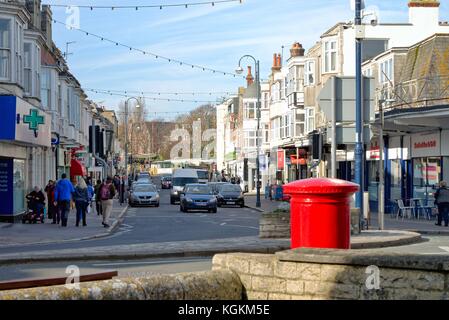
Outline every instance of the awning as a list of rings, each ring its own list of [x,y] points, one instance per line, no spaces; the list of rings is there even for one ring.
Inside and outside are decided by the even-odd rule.
[[[72,159],[71,161],[70,174],[71,177],[76,176],[81,176],[85,177],[87,176],[87,172],[85,167],[83,166],[81,162],[75,159]]]

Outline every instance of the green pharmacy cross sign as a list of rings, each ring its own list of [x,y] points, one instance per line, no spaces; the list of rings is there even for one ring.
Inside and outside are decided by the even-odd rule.
[[[40,125],[45,123],[44,118],[44,116],[39,115],[39,114],[38,110],[34,109],[33,109],[31,110],[30,111],[30,115],[24,115],[23,118],[23,122],[29,125],[29,129],[32,130],[37,131],[39,126]]]

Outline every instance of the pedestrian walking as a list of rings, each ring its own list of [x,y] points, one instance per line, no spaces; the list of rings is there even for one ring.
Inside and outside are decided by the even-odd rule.
[[[102,184],[102,180],[98,179],[94,188],[95,200],[95,204],[97,215],[103,215],[102,205],[101,204],[101,200],[99,196],[99,191]]]
[[[61,179],[57,183],[55,190],[55,196],[54,200],[55,200],[54,204],[57,208],[60,214],[61,226],[63,227],[67,227],[67,221],[70,210],[72,195],[75,191],[75,190],[71,182],[67,179],[67,175],[65,173],[61,175]]]
[[[47,185],[44,190],[47,195],[48,207],[48,219],[55,219],[55,217],[57,209],[55,205],[54,204],[55,183],[53,180],[49,180],[48,184]]]
[[[441,226],[443,221],[444,221],[445,226],[448,227],[449,225],[449,190],[447,186],[447,182],[445,181],[441,181],[438,189],[435,194],[435,203],[437,204],[438,210],[438,216],[436,225]]]
[[[92,202],[94,197],[95,191],[93,186],[92,185],[92,180],[89,176],[86,181],[88,193],[88,204],[86,212],[88,215],[91,211],[92,207]]]
[[[81,179],[78,183],[75,189],[75,191],[73,195],[73,200],[75,201],[76,211],[76,227],[79,227],[79,224],[82,218],[83,224],[83,226],[87,226],[86,218],[86,214],[87,208],[89,201],[89,194],[87,185],[84,180],[85,179]]]
[[[109,225],[109,219],[112,211],[113,203],[113,199],[116,193],[116,190],[111,177],[108,177],[104,183],[100,186],[98,195],[95,196],[101,200],[101,202],[103,213],[103,221],[102,223],[105,228],[111,227]]]

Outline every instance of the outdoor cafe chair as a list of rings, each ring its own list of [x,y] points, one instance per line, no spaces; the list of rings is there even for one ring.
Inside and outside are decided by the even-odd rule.
[[[431,220],[432,216],[432,212],[435,207],[436,209],[435,205],[429,205],[429,201],[431,200],[424,200],[420,199],[419,202],[420,210],[418,211],[425,213],[428,220]],[[423,203],[427,202],[426,203],[426,204]]]
[[[412,205],[408,206],[405,206],[403,200],[401,199],[397,199],[398,207],[396,218],[397,220],[399,217],[399,215],[401,215],[403,220],[406,215],[407,217],[408,218],[412,218],[415,207],[413,202]]]

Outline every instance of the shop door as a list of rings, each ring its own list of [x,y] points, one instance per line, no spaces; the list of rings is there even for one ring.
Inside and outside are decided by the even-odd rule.
[[[424,199],[431,203],[434,199],[434,194],[436,190],[437,185],[441,178],[441,159],[436,157],[431,157],[427,158],[421,158],[413,159],[413,198],[419,198]]]

